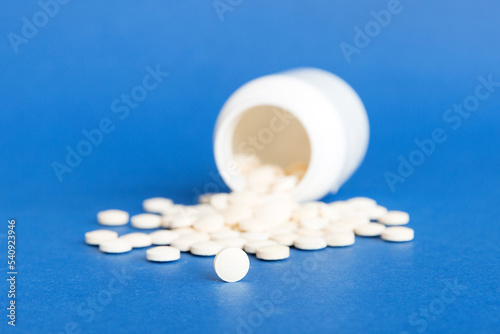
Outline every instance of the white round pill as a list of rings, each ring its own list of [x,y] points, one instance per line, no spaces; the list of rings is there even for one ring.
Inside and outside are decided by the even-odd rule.
[[[394,227],[389,227],[381,234],[381,238],[386,241],[397,242],[405,242],[410,241],[414,239],[414,230],[410,228],[402,226],[392,226]]]
[[[323,230],[325,233],[326,234],[334,233],[347,232],[353,232],[354,228],[349,224],[340,222],[336,222],[329,225]]]
[[[222,212],[226,224],[231,226],[235,225],[244,220],[252,217],[252,209],[250,206],[242,204],[233,204],[226,209]]]
[[[292,246],[294,242],[294,241],[300,236],[294,233],[285,233],[281,234],[272,235],[269,240],[272,240],[278,243],[279,244],[287,246]]]
[[[237,237],[233,238],[228,238],[216,240],[220,243],[225,247],[234,247],[241,248],[241,250],[248,241],[245,239],[240,237]]]
[[[381,235],[382,233],[386,228],[386,226],[382,224],[378,223],[370,223],[368,224],[359,226],[354,229],[355,234],[359,236],[368,237],[373,237]]]
[[[217,210],[221,211],[226,209],[228,205],[229,199],[229,195],[226,193],[216,193],[218,194],[213,194],[210,198],[210,204]]]
[[[268,231],[270,232],[267,232],[271,235],[275,235],[289,233],[295,233],[299,229],[299,225],[297,222],[293,222],[293,221],[288,223],[280,225]]]
[[[272,165],[262,165],[253,169],[248,176],[248,182],[251,188],[262,186],[269,186],[275,179],[278,175],[277,169]]]
[[[260,205],[254,212],[255,218],[264,222],[270,227],[274,227],[288,222],[292,215],[292,207],[290,201],[283,199],[280,199]]]
[[[114,226],[126,225],[128,223],[129,219],[129,213],[126,212],[121,210],[111,209],[110,210],[106,210],[98,212],[97,216],[97,220],[101,225]]]
[[[132,245],[127,241],[123,239],[119,238],[117,239],[113,239],[102,242],[99,246],[99,250],[106,253],[114,253],[112,254],[124,253],[128,252],[132,250]]]
[[[181,228],[178,228],[170,230],[177,233],[181,236],[185,236],[190,234],[197,233],[197,231],[190,227],[185,227]]]
[[[364,209],[376,206],[377,204],[375,200],[369,198],[363,197],[355,197],[346,201],[349,205],[355,208],[360,209]]]
[[[388,211],[386,215],[383,216],[378,219],[378,222],[387,225],[404,225],[409,223],[409,214],[405,212],[393,210],[394,211]]]
[[[205,234],[197,233],[192,233],[194,234],[189,234],[175,240],[171,243],[171,246],[176,248],[183,252],[187,252],[190,251],[191,246],[197,243],[207,241],[209,240],[209,236]]]
[[[210,234],[211,239],[216,241],[218,240],[232,238],[236,238],[240,236],[240,232],[233,230],[221,230]]]
[[[370,219],[369,218],[365,216],[364,217],[358,216],[360,217],[350,216],[352,217],[343,218],[338,222],[340,222],[351,226],[353,229],[360,226],[369,224],[370,223]]]
[[[280,245],[271,245],[267,246],[259,247],[256,252],[256,257],[262,260],[273,261],[278,260],[282,260],[288,258],[290,255],[290,248],[286,246]]]
[[[168,230],[160,230],[150,233],[149,235],[152,241],[153,246],[154,245],[170,245],[172,242],[180,237],[180,234],[174,231]]]
[[[240,236],[248,241],[252,241],[265,240],[269,239],[269,234],[264,232],[246,232],[241,234],[242,235]]]
[[[98,245],[103,242],[109,240],[115,239],[119,237],[117,232],[108,230],[100,229],[101,230],[96,230],[85,233],[85,242],[90,245]]]
[[[328,226],[329,221],[327,219],[318,217],[316,218],[312,218],[304,219],[300,220],[300,226],[304,228],[315,230],[319,230],[323,229]]]
[[[374,207],[373,207],[363,210],[364,213],[372,220],[376,220],[386,215],[388,211],[385,207],[378,205]]]
[[[327,234],[325,238],[328,246],[331,247],[344,247],[352,245],[355,243],[355,237],[354,232],[350,231],[348,232],[340,232]]]
[[[231,247],[222,249],[216,256],[214,260],[214,268],[217,274],[223,281],[230,282],[235,282],[239,281],[245,277],[248,272],[250,266],[250,262],[248,256],[244,251],[239,248],[233,248]]]
[[[341,216],[338,210],[331,206],[324,203],[324,204],[319,207],[319,216],[322,218],[326,219],[330,222],[336,221],[340,219],[342,217]]]
[[[160,197],[157,197],[153,198],[147,199],[143,201],[143,209],[147,212],[158,213],[162,213],[167,211],[173,206],[173,202],[171,199]]]
[[[244,248],[244,251],[250,254],[255,254],[257,250],[258,249],[265,246],[276,245],[278,244],[274,241],[268,240],[261,240],[259,241],[250,241],[245,244],[243,250]]]
[[[200,215],[193,225],[194,228],[200,231],[209,233],[214,232],[218,230],[224,226],[224,216],[218,213],[209,213],[211,214],[206,214]]]
[[[138,232],[133,232],[135,233],[130,233],[120,236],[119,240],[124,240],[128,242],[133,248],[142,248],[147,247],[152,245],[152,241],[151,237],[147,234]]]
[[[139,229],[151,229],[158,228],[161,226],[162,222],[162,218],[160,215],[149,213],[143,213],[145,214],[140,214],[132,216],[131,219],[131,225],[136,228]]]
[[[215,256],[220,250],[224,248],[225,247],[221,244],[217,242],[213,241],[203,241],[205,242],[200,242],[193,244],[190,248],[190,252],[195,255],[202,256]]]
[[[251,207],[255,207],[256,205],[260,204],[261,199],[259,195],[255,192],[248,190],[242,190],[244,191],[239,191],[231,193],[229,196],[229,202],[232,204],[242,204],[247,205]]]
[[[314,237],[320,237],[324,235],[324,232],[321,230],[316,230],[305,228],[300,228],[295,232],[301,236]]]
[[[196,221],[198,217],[198,213],[196,209],[191,207],[184,207],[180,209],[171,217],[170,226],[172,228],[177,228],[188,227],[192,226],[195,221]]]
[[[293,219],[300,221],[300,220],[307,219],[313,219],[319,217],[319,209],[317,206],[309,205],[303,205],[293,211]]]
[[[167,246],[158,246],[147,250],[146,255],[147,260],[154,262],[168,262],[175,261],[179,259],[180,259],[180,251],[177,249],[173,247]]]
[[[293,190],[296,186],[298,184],[299,180],[298,176],[294,175],[289,175],[291,176],[286,176],[278,178],[274,183],[272,187],[272,191],[275,192],[289,192]]]
[[[295,247],[302,250],[317,250],[322,249],[327,247],[327,243],[323,237],[315,237],[301,236],[294,240],[294,247]]]
[[[262,220],[257,219],[253,218],[248,218],[250,219],[241,220],[243,221],[239,222],[238,226],[241,231],[248,232],[260,232],[265,231],[269,229],[269,225],[265,222]]]

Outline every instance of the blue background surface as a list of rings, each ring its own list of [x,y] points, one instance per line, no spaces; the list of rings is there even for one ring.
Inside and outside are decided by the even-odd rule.
[[[20,35],[24,16],[30,20],[41,8],[35,1],[7,1],[0,15],[0,143],[0,219],[2,310],[0,332],[35,333],[167,332],[267,333],[290,332],[467,333],[492,333],[500,331],[499,207],[500,183],[500,86],[455,129],[443,117],[448,109],[473,95],[481,77],[500,81],[499,4],[494,1],[401,1],[401,11],[348,62],[341,51],[340,43],[354,44],[355,29],[374,20],[370,12],[386,9],[389,1],[234,1],[221,20],[211,1],[114,1],[70,1],[15,52],[8,38],[10,32]],[[83,243],[84,232],[99,228],[94,216],[99,209],[122,208],[134,214],[141,212],[141,200],[162,195],[187,205],[217,175],[211,147],[212,131],[216,116],[225,99],[239,86],[255,77],[301,66],[315,66],[336,73],[352,85],[367,106],[371,124],[371,141],[367,157],[357,172],[332,200],[361,195],[371,197],[389,208],[409,211],[416,234],[414,243],[390,244],[377,239],[359,239],[354,247],[309,253],[292,250],[291,259],[278,263],[264,263],[251,258],[251,271],[242,282],[224,285],[214,274],[211,260],[184,254],[179,262],[168,264],[147,263],[144,249],[117,256],[105,255]],[[64,163],[67,145],[73,148],[85,138],[81,131],[95,129],[103,118],[110,118],[115,129],[59,183],[51,165],[55,161]],[[406,158],[416,149],[415,140],[429,138],[436,127],[444,130],[447,139],[392,192],[383,174],[387,171],[397,173],[400,155]],[[7,326],[6,242],[7,222],[11,217],[17,220],[17,328]],[[142,83],[148,67],[157,67],[170,74],[123,120],[110,108],[113,101]],[[127,226],[115,229],[126,233]]]

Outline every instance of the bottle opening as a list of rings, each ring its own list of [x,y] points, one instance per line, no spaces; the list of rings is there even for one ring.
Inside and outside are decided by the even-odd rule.
[[[305,174],[308,168],[311,158],[311,146],[309,137],[303,125],[293,114],[279,107],[268,105],[263,105],[248,109],[240,116],[234,129],[232,146],[234,156],[238,156],[257,157],[262,164],[274,164],[279,166],[284,170],[286,174],[299,176],[299,181]]]

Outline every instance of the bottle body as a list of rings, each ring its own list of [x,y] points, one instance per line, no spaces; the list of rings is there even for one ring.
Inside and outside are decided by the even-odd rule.
[[[228,186],[234,190],[239,190],[246,185],[234,157],[243,154],[257,156],[262,162],[275,164],[287,169],[300,165],[305,167],[305,173],[291,195],[296,199],[302,201],[319,199],[330,192],[336,192],[360,165],[366,153],[369,137],[368,118],[364,106],[356,92],[343,80],[329,72],[312,68],[302,68],[257,78],[247,83],[234,92],[221,109],[215,128],[214,139],[214,155],[220,174]]]

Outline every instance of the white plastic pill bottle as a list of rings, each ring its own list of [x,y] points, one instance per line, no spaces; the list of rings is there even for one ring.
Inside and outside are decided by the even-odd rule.
[[[336,75],[323,70],[312,68],[300,68],[257,78],[247,83],[235,91],[224,104],[217,120],[214,136],[214,154],[217,166],[222,178],[233,191],[242,190],[245,186],[245,179],[241,173],[241,169],[237,161],[240,155],[253,155],[259,157],[262,162],[276,164],[286,170],[298,166],[303,166],[305,172],[291,194],[298,201],[316,200],[331,192],[335,193],[360,165],[366,153],[369,139],[369,123],[365,108],[360,98],[350,85]]]

